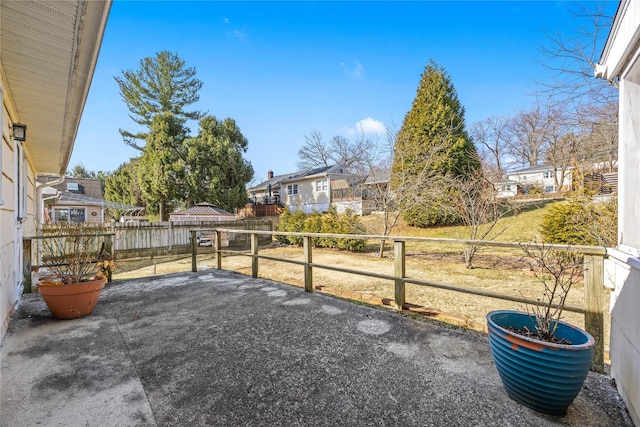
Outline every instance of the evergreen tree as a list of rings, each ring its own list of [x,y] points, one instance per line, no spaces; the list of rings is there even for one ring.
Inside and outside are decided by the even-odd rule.
[[[155,116],[166,113],[173,113],[176,122],[184,126],[187,119],[198,120],[206,114],[198,110],[188,111],[184,108],[200,100],[198,92],[201,88],[203,83],[197,78],[195,68],[185,68],[185,61],[178,56],[167,51],[158,52],[155,57],[147,57],[142,59],[138,70],[124,70],[121,77],[114,77],[119,86],[121,96],[130,111],[130,116],[135,123],[149,130]],[[147,132],[143,130],[136,133],[120,129],[124,142],[140,150],[144,149],[135,142],[147,139]]]
[[[105,179],[104,194],[106,200],[112,202],[135,206],[143,206],[142,193],[137,177],[136,166],[137,158],[122,164]]]
[[[481,166],[473,144],[465,129],[464,109],[459,100],[454,87],[446,71],[431,60],[424,70],[411,110],[406,115],[396,140],[391,181],[395,193],[400,195],[399,200],[405,221],[410,225],[425,226],[452,223],[459,220],[440,207],[450,204],[450,191],[455,190],[447,186],[448,178],[458,178],[472,175]]]
[[[185,129],[182,125],[182,120],[169,113],[155,116],[151,125],[151,132],[147,135],[145,151],[137,162],[136,172],[148,213],[159,215],[160,222],[168,219],[168,212],[167,208],[171,208],[183,199],[184,190],[181,186],[184,181],[186,171],[183,154],[181,151],[183,142],[186,138]]]
[[[221,121],[212,116],[207,116],[200,121],[200,132],[197,137],[185,140],[184,148],[188,173],[185,179],[186,183],[187,203],[192,204],[205,201],[231,212],[247,203],[246,185],[253,177],[254,172],[250,163],[243,158],[243,153],[247,151],[248,143],[233,119],[228,118]]]

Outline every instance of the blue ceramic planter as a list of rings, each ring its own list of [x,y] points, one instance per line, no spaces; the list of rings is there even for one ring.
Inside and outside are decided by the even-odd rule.
[[[595,341],[590,334],[564,322],[560,322],[556,330],[556,337],[570,341],[572,345],[550,343],[520,335],[504,328],[510,327],[521,330],[525,326],[531,330],[535,330],[533,321],[529,314],[515,311],[499,310],[488,313],[487,317],[490,345],[496,367],[507,392],[511,398],[539,412],[562,416],[580,391],[590,367],[593,354]]]

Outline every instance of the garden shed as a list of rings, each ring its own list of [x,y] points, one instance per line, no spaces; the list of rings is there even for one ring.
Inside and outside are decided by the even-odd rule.
[[[170,221],[175,222],[212,222],[235,221],[237,215],[226,211],[209,203],[204,202],[196,204],[192,207],[179,211],[174,212],[170,214]]]

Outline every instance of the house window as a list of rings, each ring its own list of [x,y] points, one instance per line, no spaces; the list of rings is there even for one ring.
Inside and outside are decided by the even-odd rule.
[[[316,192],[326,192],[327,190],[327,180],[325,179],[323,180],[319,180],[315,182],[315,188]]]
[[[521,178],[522,180],[526,180],[527,178],[526,174],[525,176],[524,174]]]
[[[511,191],[511,187],[512,186],[508,185],[504,187],[504,190],[507,191]]]
[[[57,208],[54,210],[53,221],[56,222],[63,222],[82,223],[86,221],[86,212],[85,208]]]
[[[290,184],[288,185],[287,186],[287,194],[290,195],[298,195],[298,185],[296,184]]]
[[[544,189],[544,191],[550,193],[554,192],[554,186],[545,186]]]
[[[543,173],[543,177],[544,179],[548,179],[551,178],[551,172],[547,171]]]

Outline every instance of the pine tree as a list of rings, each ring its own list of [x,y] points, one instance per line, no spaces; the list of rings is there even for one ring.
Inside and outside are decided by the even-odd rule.
[[[458,219],[450,214],[450,210],[440,208],[450,203],[450,191],[455,190],[447,187],[448,178],[458,178],[472,175],[480,166],[475,148],[465,129],[464,109],[459,100],[454,87],[446,71],[431,60],[424,70],[411,110],[406,115],[396,140],[391,181],[395,194],[399,194],[399,204],[405,220],[408,224],[421,227],[453,223]]]
[[[135,123],[150,130],[151,125],[156,115],[167,113],[172,113],[178,123],[184,126],[187,119],[198,120],[203,117],[206,113],[199,111],[186,111],[184,108],[200,100],[198,92],[202,87],[203,83],[197,78],[195,68],[185,68],[185,61],[178,56],[167,51],[161,51],[154,57],[147,57],[142,59],[138,70],[124,70],[121,77],[114,77],[119,86],[121,96],[130,111],[130,116]],[[126,144],[138,149],[143,150],[135,141],[146,140],[148,132],[144,130],[134,133],[121,129],[119,130]]]
[[[182,146],[186,136],[180,120],[170,113],[155,116],[151,125],[151,131],[148,135],[144,152],[137,162],[136,172],[148,213],[158,213],[160,221],[168,220],[168,208],[173,207],[183,199],[184,190],[183,185],[186,171]]]

